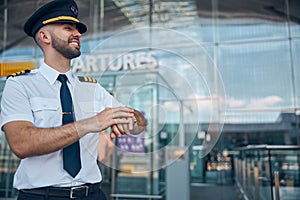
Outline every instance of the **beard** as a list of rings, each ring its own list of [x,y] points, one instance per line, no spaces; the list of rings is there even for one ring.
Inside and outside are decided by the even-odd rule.
[[[67,41],[61,39],[57,37],[53,34],[51,36],[53,40],[52,41],[52,47],[62,55],[66,58],[68,59],[72,59],[77,57],[81,55],[81,54],[80,50],[75,48],[71,48],[69,45],[69,40],[70,42],[72,38]]]

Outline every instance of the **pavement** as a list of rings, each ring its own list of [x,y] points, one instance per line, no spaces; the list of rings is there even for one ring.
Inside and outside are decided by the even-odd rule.
[[[237,186],[233,184],[227,185],[207,184],[202,184],[196,185],[196,184],[191,186],[190,191],[190,200],[242,200],[243,198]]]

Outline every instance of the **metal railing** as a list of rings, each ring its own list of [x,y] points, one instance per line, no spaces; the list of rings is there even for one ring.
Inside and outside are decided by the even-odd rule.
[[[238,153],[234,158],[235,176],[236,182],[245,199],[262,200],[281,200],[285,199],[294,200],[299,199],[300,195],[300,146],[290,146],[282,145],[284,146],[264,145],[252,145],[236,149]]]

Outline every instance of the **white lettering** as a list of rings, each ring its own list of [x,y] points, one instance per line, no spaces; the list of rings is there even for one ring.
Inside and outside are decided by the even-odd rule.
[[[149,52],[148,54],[147,61],[148,61],[147,65],[149,69],[154,68],[156,68],[158,66],[158,62],[154,56],[155,56],[155,53],[153,52]]]
[[[113,71],[116,71],[121,70],[122,66],[122,57],[119,56],[115,57],[113,55],[109,55],[109,62],[108,66],[109,66],[108,68]]]
[[[136,55],[136,61],[137,69],[142,69],[146,67],[144,66],[147,62],[147,56],[146,52],[137,52]]]
[[[72,69],[73,72],[88,72],[86,68],[84,67],[86,66],[83,61],[83,57],[81,57],[73,60]]]
[[[146,69],[150,69],[154,68],[158,66],[158,62],[155,57],[156,56],[155,52],[142,52],[141,51],[137,52],[131,53],[115,55],[117,54],[100,54],[96,55],[92,54],[85,54],[78,58],[72,60],[72,70],[75,72],[82,72],[86,73],[110,70],[110,71],[129,70]]]
[[[99,60],[100,60],[99,65],[100,65],[99,69],[101,70],[99,71],[105,71],[108,67],[109,60],[110,56],[106,54],[101,54],[96,56],[98,61]]]
[[[96,57],[91,55],[87,55],[86,58],[86,68],[93,72],[98,71],[99,71],[100,67],[98,67],[97,62],[97,61]]]
[[[127,53],[129,54],[125,54],[123,57],[123,70],[128,70],[128,68],[131,69],[135,69],[134,59],[134,55],[131,53]]]

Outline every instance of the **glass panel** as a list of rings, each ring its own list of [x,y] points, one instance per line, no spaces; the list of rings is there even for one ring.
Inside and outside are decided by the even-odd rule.
[[[219,38],[221,42],[227,42],[251,40],[273,39],[283,38],[287,38],[288,36],[288,32],[287,25],[282,23],[283,24],[245,24],[243,23],[239,26],[238,26],[230,24],[222,24],[218,26],[218,28]]]
[[[98,80],[101,85],[102,86],[108,91],[113,94],[113,90],[115,86],[115,76],[103,76],[99,77],[99,80]]]
[[[183,28],[179,28],[175,29],[175,30],[196,41],[202,44],[208,43],[212,43],[215,41],[213,36],[214,36],[213,32],[213,28],[212,24],[209,23],[211,22],[205,22],[203,23],[200,18],[199,20],[194,23],[194,24]]]
[[[300,167],[299,163],[300,153],[299,151],[285,151],[273,150],[275,151],[271,151],[272,169],[272,173],[273,175],[275,171],[277,171],[279,175],[280,187],[280,197],[283,198],[287,196],[291,199],[297,199],[298,196],[299,198],[299,193],[298,189],[300,185],[300,181],[299,179],[300,175],[299,172]]]
[[[200,0],[196,1],[189,0],[187,1],[156,1],[153,6],[152,25],[156,27],[157,26],[169,29],[172,29],[184,34],[184,35],[193,39],[198,42],[203,43],[211,43],[214,41],[213,26],[213,15],[212,11],[211,2],[209,1]]]
[[[158,139],[156,133],[158,132],[157,127],[157,111],[158,107],[156,107],[157,91],[157,86],[154,84],[148,84],[143,73],[138,74],[129,74],[120,76],[117,78],[116,85],[114,89],[116,98],[123,103],[140,111],[144,114],[148,124],[147,129],[141,134],[134,136],[125,136],[117,139],[116,170],[117,168],[116,181],[116,193],[127,194],[138,194],[143,195],[147,194],[150,195],[159,194],[159,182],[160,174],[158,173],[164,157],[158,157],[157,152],[159,149]],[[155,73],[146,75],[149,82],[156,82],[157,76]],[[127,186],[130,181],[131,187]]]
[[[263,42],[265,43],[245,44],[241,44],[229,46],[224,46],[220,47],[220,71],[222,75],[228,99],[227,102],[227,107],[230,109],[273,109],[275,108],[280,109],[293,107],[293,98],[291,76],[291,71],[289,49],[289,42]]]
[[[12,197],[16,195],[17,194],[17,190],[12,187],[14,174],[19,164],[19,159],[12,153],[4,136],[4,134],[1,134],[0,137],[0,188],[0,197]]]
[[[289,199],[298,199],[299,195],[299,168],[300,170],[299,162],[300,154],[299,147],[295,146],[283,146],[255,145],[244,147],[245,148],[240,148],[239,153],[235,155],[234,162],[236,174],[235,174],[237,182],[243,189],[248,198],[253,199],[276,199],[275,172],[278,172],[279,178],[279,194],[281,198],[289,197]]]
[[[292,40],[292,51],[293,59],[294,73],[295,79],[296,99],[297,107],[299,111],[300,109],[300,90],[299,86],[300,80],[300,60],[299,56],[300,48],[300,40],[296,39],[298,40]]]
[[[219,1],[215,7],[217,7],[216,14],[218,18],[217,24],[219,41],[223,42],[234,41],[257,40],[265,39],[269,39],[288,38],[288,30],[286,21],[287,19],[285,12],[285,0],[259,1],[254,1],[244,0],[237,2],[229,0]]]
[[[291,33],[292,37],[299,37],[300,35],[300,14],[299,12],[300,8],[300,4],[298,0],[290,0],[288,1],[289,5],[289,15],[290,21]]]
[[[294,37],[300,37],[300,25],[298,24],[293,23],[290,25],[291,29],[291,36]]]
[[[272,174],[270,170],[271,169],[270,167],[268,151],[265,150],[265,151],[256,150],[257,153],[259,157],[255,157],[253,158],[254,160],[257,159],[261,160],[263,162],[258,163],[259,175],[257,178],[258,178],[259,184],[259,194],[265,199],[272,199],[271,187],[272,183],[271,182],[271,178]],[[262,156],[259,156],[260,155]]]

